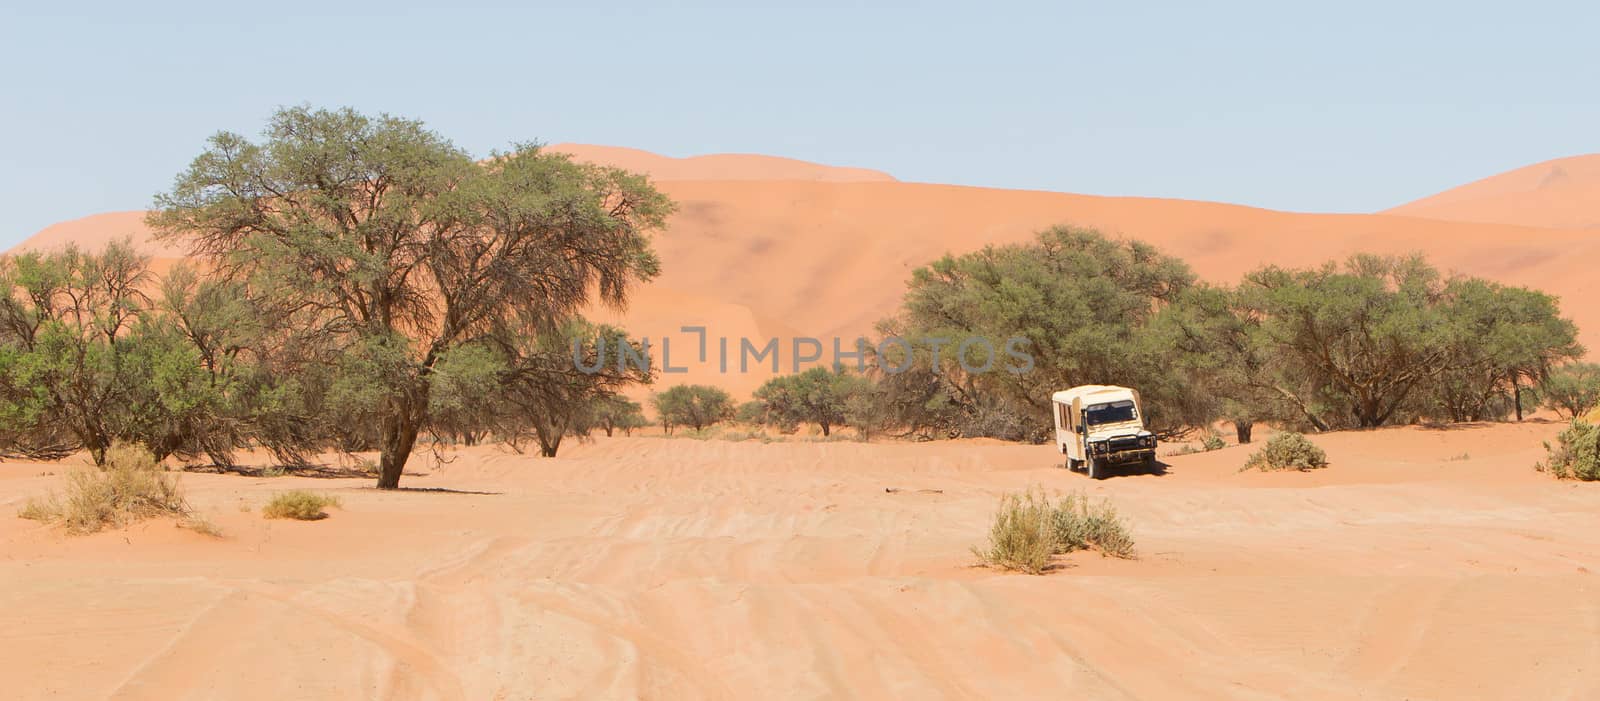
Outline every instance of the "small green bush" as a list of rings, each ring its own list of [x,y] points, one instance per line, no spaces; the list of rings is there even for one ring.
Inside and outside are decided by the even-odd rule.
[[[1264,447],[1249,458],[1241,470],[1256,469],[1266,471],[1298,470],[1304,471],[1328,466],[1325,452],[1300,433],[1284,432],[1276,435],[1267,442]]]
[[[763,443],[768,443],[772,442],[772,438],[762,431],[756,430],[723,430],[720,435],[716,435],[717,439],[733,442],[756,441]]]
[[[270,519],[320,520],[327,517],[326,508],[340,506],[340,501],[335,497],[315,493],[305,490],[294,490],[278,494],[263,508],[263,515]]]
[[[1019,571],[1031,574],[1041,574],[1049,565],[1051,556],[1056,552],[1058,542],[1054,527],[1053,510],[1047,498],[1039,491],[1031,489],[1021,494],[1007,494],[1003,496],[989,533],[989,542],[986,549],[972,548],[984,565],[1004,570]]]
[[[1214,432],[1207,432],[1202,438],[1199,446],[1186,444],[1176,450],[1171,454],[1182,456],[1214,451],[1227,447],[1227,443],[1221,436]]]
[[[1052,524],[1059,552],[1070,552],[1082,549],[1096,549],[1104,556],[1130,559],[1134,557],[1134,543],[1127,527],[1109,501],[1091,503],[1087,497],[1081,493],[1066,496],[1052,512]]]
[[[1128,528],[1109,500],[1092,504],[1084,494],[1069,495],[1053,506],[1040,490],[1032,489],[1021,494],[1008,494],[1002,497],[1000,507],[991,526],[988,547],[972,549],[985,566],[1040,575],[1048,568],[1052,556],[1085,549],[1096,549],[1104,556],[1128,559],[1135,557],[1134,541]]]
[[[109,528],[119,528],[140,520],[160,516],[172,516],[180,519],[180,524],[215,536],[215,527],[194,514],[185,500],[176,478],[165,471],[149,452],[138,445],[118,442],[107,450],[102,468],[84,466],[67,473],[65,494],[58,496],[53,494],[42,500],[31,500],[17,513],[20,517],[59,525],[71,534],[89,534]]]
[[[1600,426],[1580,420],[1575,420],[1559,434],[1555,446],[1545,441],[1545,446],[1549,454],[1548,461],[1537,466],[1541,471],[1547,471],[1561,479],[1575,479],[1587,481],[1600,480]]]

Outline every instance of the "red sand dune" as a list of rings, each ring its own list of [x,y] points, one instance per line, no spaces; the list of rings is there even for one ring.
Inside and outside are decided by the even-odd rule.
[[[1600,229],[1600,153],[1547,161],[1493,176],[1387,210],[1385,213],[1450,220],[1589,230]]]
[[[792,159],[752,154],[717,154],[678,158],[664,156],[642,150],[618,147],[564,143],[548,146],[549,150],[568,154],[579,160],[618,167],[637,172],[647,172],[657,181],[680,180],[805,180],[835,182],[875,182],[896,181],[890,174],[868,169],[830,166]]]
[[[614,162],[649,172],[680,209],[655,242],[663,263],[663,276],[639,292],[626,314],[598,311],[596,315],[649,338],[658,349],[664,337],[674,346],[673,366],[687,365],[691,372],[663,376],[663,387],[690,381],[712,381],[740,394],[758,386],[771,372],[720,373],[715,338],[731,338],[731,366],[738,367],[738,338],[780,337],[787,372],[793,335],[822,337],[829,357],[833,337],[846,349],[877,321],[896,312],[912,269],[948,252],[969,252],[986,244],[1025,241],[1040,228],[1072,223],[1147,241],[1190,262],[1202,277],[1226,283],[1265,263],[1306,267],[1360,252],[1401,254],[1420,251],[1444,269],[1544,290],[1561,297],[1563,311],[1578,323],[1586,347],[1600,347],[1600,305],[1590,303],[1597,289],[1595,267],[1600,264],[1600,238],[1587,231],[1421,218],[1414,216],[1302,214],[1199,201],[1082,195],[894,182],[837,182],[783,179],[796,171],[787,161],[730,155],[744,175],[769,179],[672,180],[673,174],[700,173],[729,177],[722,168],[700,169],[701,159],[665,159],[629,149],[597,149],[598,158],[628,157]],[[91,216],[46,228],[16,248],[48,248],[70,241],[92,246],[125,234],[145,242],[149,235],[136,211]],[[713,345],[704,364],[682,352],[699,337],[678,331],[683,326],[706,326]],[[144,244],[156,256],[176,256],[181,246]],[[593,147],[569,147],[581,155]]]

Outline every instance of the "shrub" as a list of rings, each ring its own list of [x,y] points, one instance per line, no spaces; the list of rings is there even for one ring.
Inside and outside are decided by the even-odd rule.
[[[1082,549],[1096,549],[1104,556],[1130,559],[1134,557],[1134,543],[1127,527],[1109,501],[1102,501],[1097,504],[1091,503],[1082,493],[1066,496],[1052,512],[1052,525],[1059,552],[1070,552]]]
[[[1600,404],[1600,364],[1588,363],[1574,363],[1555,368],[1543,384],[1545,404],[1570,418],[1576,418]]]
[[[144,519],[161,516],[172,516],[180,519],[180,524],[204,533],[215,534],[215,527],[194,514],[188,505],[174,476],[164,471],[148,451],[137,445],[119,442],[106,450],[103,469],[84,466],[67,473],[65,495],[52,495],[43,500],[30,500],[19,513],[21,517],[55,524],[74,534],[88,534],[111,528],[119,528]]]
[[[717,434],[710,436],[721,440],[733,442],[756,441],[763,443],[768,443],[772,442],[772,438],[763,432],[756,430],[752,431],[748,430],[724,430]]]
[[[1538,464],[1537,469],[1547,471],[1561,479],[1577,479],[1587,481],[1600,480],[1600,426],[1575,419],[1569,427],[1560,433],[1554,446],[1546,441],[1545,446],[1549,454],[1548,462]]]
[[[306,490],[293,490],[279,494],[263,507],[263,515],[270,519],[318,520],[328,517],[325,508],[341,506],[338,498],[314,493]]]
[[[1199,447],[1190,444],[1186,444],[1173,451],[1173,455],[1190,455],[1218,450],[1227,447],[1226,441],[1221,436],[1214,432],[1207,432],[1202,438]]]
[[[972,548],[984,565],[1008,571],[1019,571],[1031,574],[1041,574],[1049,564],[1051,556],[1056,552],[1058,542],[1054,527],[1053,510],[1047,498],[1035,489],[1019,494],[1008,494],[1003,496],[990,530],[987,549]]]
[[[1256,469],[1264,471],[1298,470],[1303,471],[1326,467],[1328,463],[1325,452],[1300,433],[1285,432],[1276,435],[1260,450],[1251,456],[1242,469]]]
[[[972,548],[985,566],[1040,575],[1049,565],[1051,556],[1086,549],[1096,549],[1104,556],[1128,559],[1135,557],[1134,542],[1129,529],[1108,500],[1092,504],[1083,493],[1070,495],[1054,506],[1039,490],[1004,495],[990,531],[987,549]]]

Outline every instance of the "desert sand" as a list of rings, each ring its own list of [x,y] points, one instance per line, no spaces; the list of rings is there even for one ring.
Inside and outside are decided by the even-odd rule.
[[[160,521],[74,539],[21,519],[0,518],[0,668],[8,698],[214,699],[355,698],[429,699],[1072,698],[1116,699],[1593,698],[1600,693],[1600,517],[1589,485],[1556,482],[1531,469],[1556,422],[1399,429],[1319,435],[1333,466],[1313,474],[1237,473],[1248,447],[1165,459],[1165,472],[1094,481],[1060,468],[1051,448],[972,441],[923,443],[770,443],[634,437],[571,445],[555,460],[516,456],[488,446],[454,454],[442,465],[420,455],[404,492],[378,492],[367,480],[184,474],[192,502],[227,532],[217,541]],[[974,566],[969,547],[980,542],[999,493],[1032,485],[1114,499],[1133,527],[1141,558],[1128,562],[1077,552],[1045,577],[1006,574]],[[291,488],[325,489],[345,502],[322,522],[266,521],[258,509],[272,493]],[[64,465],[0,463],[0,511],[51,488]]]

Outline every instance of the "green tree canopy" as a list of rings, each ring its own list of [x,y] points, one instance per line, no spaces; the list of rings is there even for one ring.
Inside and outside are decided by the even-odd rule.
[[[150,279],[147,257],[136,253],[126,241],[111,243],[102,253],[87,253],[73,246],[51,253],[28,252],[0,259],[0,431],[7,452],[33,457],[59,457],[78,449],[86,449],[96,464],[101,464],[113,440],[127,433],[135,419],[130,413],[138,366],[129,360],[137,342],[128,338],[151,303],[143,290]]]
[[[614,395],[595,401],[593,408],[593,415],[596,426],[604,431],[607,437],[613,436],[615,431],[620,430],[631,436],[632,430],[650,425],[644,415],[642,406],[638,403],[620,395]]]
[[[434,369],[451,349],[495,338],[506,348],[541,330],[556,329],[593,301],[622,306],[635,283],[655,276],[658,265],[646,233],[661,226],[673,205],[642,177],[616,169],[575,163],[527,144],[479,163],[419,122],[387,116],[370,117],[351,111],[301,108],[282,109],[272,117],[259,143],[226,131],[211,138],[209,146],[158,200],[149,222],[163,238],[185,241],[212,263],[220,275],[295,315],[295,329],[313,345],[360,355],[371,366],[370,379],[377,381],[381,488],[395,488],[419,432],[429,426]]]
[[[729,394],[720,388],[704,385],[679,385],[656,394],[651,398],[655,411],[665,430],[670,433],[674,426],[687,426],[697,431],[732,418],[735,412],[735,406]]]
[[[569,322],[560,329],[538,334],[518,344],[501,348],[506,358],[502,395],[512,410],[502,413],[499,433],[509,438],[531,433],[537,441],[543,456],[554,458],[564,435],[586,436],[604,420],[598,413],[601,407],[620,398],[617,393],[631,384],[649,384],[654,379],[650,370],[631,364],[606,362],[620,347],[629,346],[642,354],[641,344],[630,339],[620,329],[579,320]]]
[[[901,424],[922,432],[990,436],[1012,439],[1042,439],[1049,424],[1049,390],[1085,384],[1118,384],[1146,388],[1147,413],[1158,426],[1175,427],[1185,423],[1182,392],[1152,391],[1169,382],[1159,362],[1147,355],[1144,329],[1154,315],[1194,283],[1194,275],[1185,263],[1141,242],[1113,240],[1093,230],[1059,227],[1040,232],[1033,243],[987,247],[974,253],[946,257],[913,272],[902,314],[878,325],[882,336],[904,338],[913,349],[909,363],[902,350],[888,346],[879,365],[908,369],[882,377],[890,395],[886,403]],[[1010,351],[1031,356],[1030,367]],[[991,348],[993,367],[983,371]]]
[[[871,390],[871,382],[861,375],[850,374],[839,368],[815,367],[797,374],[772,378],[754,392],[755,400],[761,403],[765,420],[780,425],[816,423],[824,436],[831,435],[832,428],[849,423],[853,397]]]
[[[1163,312],[1155,325],[1162,344],[1173,350],[1172,367],[1191,373],[1216,415],[1234,422],[1243,441],[1252,422],[1265,420],[1322,430],[1350,426],[1371,426],[1426,417],[1455,421],[1497,418],[1517,408],[1522,385],[1543,378],[1551,366],[1581,354],[1573,324],[1559,315],[1555,299],[1542,293],[1467,277],[1445,277],[1419,257],[1356,256],[1345,264],[1300,270],[1267,267],[1249,274],[1237,289],[1198,284]]]
[[[1570,418],[1581,418],[1589,411],[1600,405],[1600,364],[1590,363],[1572,363],[1555,368],[1549,373],[1543,388],[1547,405]]]

